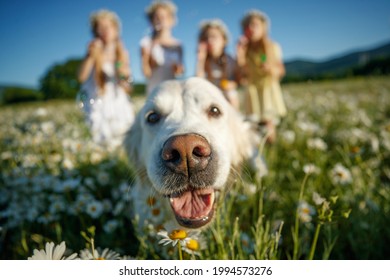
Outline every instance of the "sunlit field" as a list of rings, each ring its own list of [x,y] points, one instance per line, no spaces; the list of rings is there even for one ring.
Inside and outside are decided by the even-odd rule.
[[[57,258],[106,259],[363,259],[390,259],[390,116],[390,78],[384,77],[284,85],[288,116],[279,124],[277,143],[259,147],[270,171],[261,179],[253,178],[245,168],[229,191],[221,195],[215,222],[203,232],[163,232],[159,211],[152,199],[145,201],[145,207],[152,207],[156,219],[139,232],[133,228],[131,201],[129,193],[134,176],[123,150],[98,147],[92,142],[81,113],[73,101],[62,101],[24,104],[0,107],[0,259],[27,259],[43,249],[51,250],[53,245],[61,245],[57,251]]]

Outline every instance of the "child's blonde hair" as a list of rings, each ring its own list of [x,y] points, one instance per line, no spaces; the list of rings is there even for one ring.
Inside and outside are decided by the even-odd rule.
[[[126,58],[126,51],[122,45],[119,40],[119,35],[121,27],[121,23],[119,18],[116,13],[108,10],[103,9],[98,11],[91,14],[90,19],[90,23],[93,35],[96,39],[98,36],[97,30],[99,21],[104,18],[110,19],[116,28],[118,32],[118,37],[116,42],[115,51],[115,59],[116,63],[123,63]],[[95,69],[95,79],[97,84],[100,89],[103,89],[106,81],[106,77],[103,71],[103,53],[100,53],[97,58]],[[117,75],[119,75],[118,70],[116,68]]]
[[[101,10],[100,10],[91,14],[90,19],[90,24],[92,32],[95,37],[97,37],[97,31],[98,23],[100,19],[106,18],[112,21],[112,22],[117,29],[118,33],[119,34],[121,30],[121,23],[119,18],[116,13],[113,12],[108,10],[103,9]]]
[[[210,28],[214,28],[218,29],[221,33],[225,41],[225,44],[227,44],[229,39],[229,33],[228,29],[222,20],[218,19],[211,19],[213,20],[208,20],[201,22],[200,26],[200,30],[198,40],[200,41],[204,41],[206,40],[207,30]]]
[[[242,31],[246,31],[244,30],[249,26],[250,22],[253,18],[257,18],[258,19],[264,24],[266,32],[268,33],[270,28],[270,21],[267,15],[261,11],[257,10],[251,10],[247,12],[241,21],[241,25]]]
[[[158,8],[164,8],[168,10],[174,19],[176,19],[177,7],[172,1],[162,0],[155,0],[157,1],[153,1],[151,5],[148,6],[145,10],[146,15],[150,22],[152,20],[155,13]]]

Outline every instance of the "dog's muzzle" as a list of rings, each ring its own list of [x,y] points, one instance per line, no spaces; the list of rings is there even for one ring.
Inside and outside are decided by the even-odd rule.
[[[215,190],[211,187],[215,178],[215,164],[214,156],[211,146],[205,138],[196,134],[185,134],[171,137],[164,143],[161,154],[161,159],[166,170],[164,177],[165,184],[168,185],[165,189],[170,199],[171,207],[179,224],[188,228],[196,228],[204,226],[211,221],[214,212]]]

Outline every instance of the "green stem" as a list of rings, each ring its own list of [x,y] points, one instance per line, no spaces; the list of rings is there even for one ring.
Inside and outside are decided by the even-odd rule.
[[[311,247],[309,255],[308,260],[313,260],[316,247],[318,239],[321,226],[321,223],[318,223],[316,227],[315,233],[314,236]]]
[[[298,259],[299,243],[299,209],[297,206],[295,217],[295,222],[293,234],[293,241],[294,245],[293,254],[293,258],[294,260]],[[298,199],[298,203],[300,203],[301,202],[303,198],[304,188],[309,175],[310,174],[306,174],[300,188],[299,198]]]
[[[179,259],[179,260],[183,260],[182,250],[181,243],[179,240],[178,245]]]
[[[91,248],[93,259],[95,259],[95,251],[94,238],[91,238],[90,240]]]

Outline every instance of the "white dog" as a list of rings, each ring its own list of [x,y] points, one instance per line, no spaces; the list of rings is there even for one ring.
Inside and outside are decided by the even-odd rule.
[[[219,89],[204,79],[198,78],[191,78],[185,81],[168,81],[161,84],[148,98],[144,106],[138,114],[134,124],[126,137],[125,144],[130,160],[136,169],[136,181],[131,191],[135,210],[140,220],[140,226],[144,226],[146,221],[158,227],[168,220],[174,220],[183,228],[199,228],[204,226],[212,220],[216,205],[216,193],[225,187],[232,169],[239,166],[244,160],[253,156],[260,139],[258,134],[253,131],[250,124],[228,103]]]

